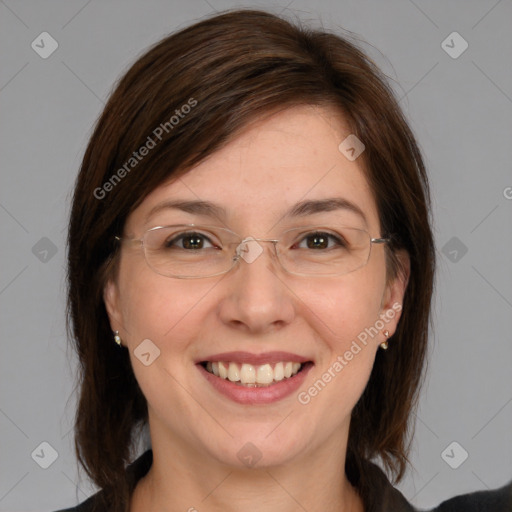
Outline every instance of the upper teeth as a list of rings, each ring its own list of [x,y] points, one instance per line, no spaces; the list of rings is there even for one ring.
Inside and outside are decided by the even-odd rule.
[[[269,363],[261,365],[253,365],[245,363],[240,365],[234,362],[207,362],[206,367],[207,371],[215,375],[233,382],[239,382],[242,384],[249,384],[256,385],[260,384],[267,385],[290,377],[298,372],[302,363],[294,362],[278,362],[273,367]]]

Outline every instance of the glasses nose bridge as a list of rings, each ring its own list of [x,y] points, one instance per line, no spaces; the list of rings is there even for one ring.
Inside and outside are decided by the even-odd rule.
[[[260,238],[246,237],[242,242],[247,239],[258,242],[271,242],[275,245],[274,246],[280,241],[277,239],[272,239]]]
[[[278,264],[282,266],[282,264],[278,255],[277,246],[279,239],[263,238],[255,238],[251,236],[242,239],[237,245],[235,250],[235,254],[233,258],[233,267],[240,259],[244,259],[247,263],[251,263],[257,259],[263,252],[263,247],[259,246],[259,242],[269,242],[273,244],[274,248],[274,255],[278,262]],[[251,247],[249,244],[255,243],[261,248],[259,250],[253,246]]]

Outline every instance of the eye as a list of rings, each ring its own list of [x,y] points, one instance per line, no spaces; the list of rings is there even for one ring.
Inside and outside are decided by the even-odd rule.
[[[317,231],[317,232],[308,233],[302,238],[298,244],[296,244],[299,248],[316,249],[332,249],[334,245],[329,245],[329,241],[333,241],[335,247],[347,247],[347,244],[344,239],[338,236],[334,235],[330,233]],[[305,242],[306,246],[301,245]]]
[[[206,235],[196,232],[186,232],[188,233],[183,233],[168,239],[164,241],[164,248],[169,249],[175,247],[179,249],[192,250],[198,250],[211,247],[213,248],[216,247],[210,240]],[[204,244],[210,244],[209,247]]]

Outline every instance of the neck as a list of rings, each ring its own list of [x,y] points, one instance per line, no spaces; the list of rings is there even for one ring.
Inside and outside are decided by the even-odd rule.
[[[159,438],[152,435],[153,453],[153,463],[147,475],[139,481],[133,496],[130,512],[233,512],[243,510],[254,512],[294,512],[301,510],[312,512],[364,512],[362,500],[348,480],[344,472],[345,450],[337,438],[311,453],[294,459],[293,463],[247,468],[235,468],[211,459],[175,443],[158,443]]]

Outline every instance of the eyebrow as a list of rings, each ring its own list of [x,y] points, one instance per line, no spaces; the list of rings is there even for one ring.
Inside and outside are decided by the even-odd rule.
[[[367,219],[361,208],[354,203],[344,198],[336,197],[318,200],[305,200],[297,203],[284,213],[283,218],[298,217],[303,217],[314,214],[339,210],[346,210],[352,212],[361,217],[367,226]],[[226,210],[222,207],[214,203],[200,200],[167,200],[154,206],[145,218],[146,224],[152,216],[158,212],[168,209],[176,209],[187,213],[223,219],[227,216]]]

